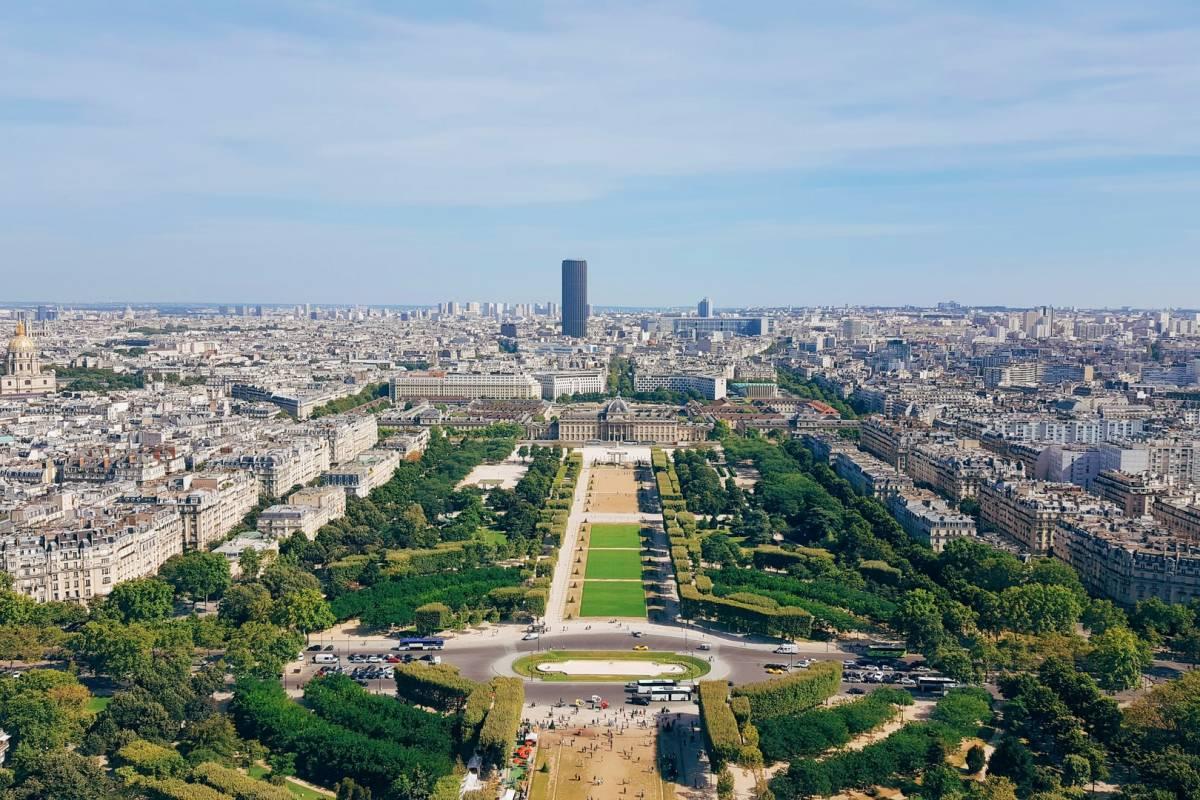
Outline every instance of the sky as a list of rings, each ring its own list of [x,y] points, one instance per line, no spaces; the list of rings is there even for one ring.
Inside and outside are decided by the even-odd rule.
[[[543,301],[557,299],[562,258],[588,259],[591,301],[598,305],[682,305],[710,295],[717,306],[936,303],[1200,307],[1200,3],[1090,0],[755,2],[418,2],[223,0],[48,0],[7,4],[0,14],[0,300],[416,304],[452,300]]]

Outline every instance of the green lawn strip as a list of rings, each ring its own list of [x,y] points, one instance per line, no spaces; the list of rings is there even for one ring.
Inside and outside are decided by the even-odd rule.
[[[112,700],[112,696],[106,696],[100,697],[94,696],[89,698],[85,707],[85,711],[90,714],[98,714],[106,708]]]
[[[283,785],[288,791],[301,800],[326,800],[333,796],[332,792],[321,793],[286,778]],[[270,769],[262,764],[251,764],[246,771],[249,777],[265,781]]]
[[[640,581],[585,581],[580,612],[580,617],[646,617],[645,595],[643,585]]]
[[[642,574],[641,553],[637,550],[598,550],[590,547],[587,557],[584,579],[618,579],[641,580]]]
[[[676,653],[632,651],[550,651],[529,654],[514,661],[512,668],[517,674],[550,682],[626,682],[630,680],[657,677],[685,680],[691,680],[701,677],[709,672],[711,666],[705,661],[695,657]],[[543,673],[536,670],[538,663],[558,663],[569,660],[626,661],[652,661],[667,664],[679,664],[685,668],[685,672],[653,676],[639,675],[635,676],[621,675],[566,675],[562,673]]]
[[[590,528],[589,544],[590,548],[626,548],[637,549],[641,547],[640,525],[634,524],[592,524]]]

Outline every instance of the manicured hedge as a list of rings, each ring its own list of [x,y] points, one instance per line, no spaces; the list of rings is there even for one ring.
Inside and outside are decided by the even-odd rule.
[[[754,548],[752,557],[754,566],[760,569],[767,568],[785,570],[792,566],[809,564],[815,561],[831,565],[834,561],[833,554],[826,550],[818,548],[796,548],[792,550],[787,550],[775,545],[761,545]]]
[[[486,683],[481,683],[476,685],[468,696],[462,712],[459,724],[459,739],[463,744],[474,742],[479,733],[480,728],[491,706],[493,697],[492,687]]]
[[[442,711],[456,712],[462,708],[467,698],[476,687],[476,683],[460,675],[457,667],[449,664],[425,665],[413,663],[397,665],[394,670],[397,697],[409,703]]]
[[[896,706],[913,704],[912,696],[906,691],[888,688],[882,688],[865,697],[828,708],[815,708],[797,715],[787,715],[761,720],[757,723],[762,742],[760,746],[766,761],[790,761],[801,756],[816,756],[831,748],[846,744],[855,736],[874,729],[891,719],[896,713]]]
[[[813,615],[804,609],[793,607],[786,607],[775,609],[761,607],[701,593],[695,586],[684,584],[679,587],[681,609],[684,616],[691,619],[701,618],[714,620],[738,630],[781,636],[794,639],[806,638],[811,635]],[[680,569],[677,561],[676,570]]]
[[[493,704],[485,717],[479,732],[478,747],[485,761],[496,765],[505,764],[520,724],[524,702],[524,684],[520,678],[499,677],[493,679],[490,683],[493,693]]]
[[[359,618],[364,625],[373,628],[411,625],[415,620],[416,609],[426,603],[439,602],[456,609],[461,607],[476,608],[490,604],[489,591],[501,587],[517,587],[522,583],[521,569],[490,567],[440,574],[387,580],[365,589],[344,594],[331,601],[330,608],[339,620]]]
[[[750,703],[752,720],[758,721],[786,714],[801,712],[822,703],[838,691],[841,681],[841,664],[833,661],[818,661],[808,669],[768,680],[739,686],[734,691],[734,695],[747,697]]]
[[[171,747],[164,746],[141,739],[136,739],[124,745],[117,751],[115,761],[119,765],[129,766],[141,774],[159,778],[181,776],[186,770],[186,764],[178,751]]]
[[[193,778],[217,790],[232,796],[238,800],[294,800],[295,796],[286,788],[276,786],[261,780],[257,780],[237,771],[212,762],[206,762],[195,767],[192,774]]]
[[[305,689],[304,700],[318,715],[329,721],[366,734],[380,737],[407,746],[422,747],[434,752],[449,752],[452,746],[448,718],[399,702],[396,698],[371,694],[345,675],[336,674],[312,679]]]
[[[148,796],[157,800],[234,800],[231,796],[201,784],[191,783],[175,778],[156,779],[152,778],[139,777],[131,781],[131,785],[144,790]]]
[[[737,760],[742,746],[742,741],[737,720],[729,703],[729,689],[725,681],[701,681],[698,685],[698,699],[701,720],[707,748],[714,767]]]
[[[910,724],[881,741],[857,751],[841,753],[822,760],[802,759],[791,764],[787,772],[771,781],[770,788],[779,800],[832,795],[849,788],[865,789],[883,783],[894,782],[896,778],[912,776],[929,766],[942,763],[944,753],[956,749],[962,739],[976,733],[979,725],[991,719],[991,697],[982,689],[954,689],[938,703],[931,722]]]
[[[376,735],[364,733],[329,721],[289,699],[277,681],[244,679],[237,684],[230,709],[240,733],[244,738],[257,739],[272,750],[294,754],[298,775],[318,783],[330,785],[343,778],[348,777],[382,794],[399,777],[419,774],[433,780],[450,771],[450,754],[420,747],[407,747]]]

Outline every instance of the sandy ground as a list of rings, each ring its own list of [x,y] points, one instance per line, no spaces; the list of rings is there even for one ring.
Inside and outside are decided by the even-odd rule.
[[[587,511],[601,514],[618,513],[637,514],[639,510],[637,496],[637,487],[633,467],[597,466],[591,472],[588,489]]]
[[[462,480],[457,484],[456,488],[461,488],[465,486],[481,486],[485,488],[493,488],[498,487],[508,489],[515,487],[528,469],[528,464],[518,461],[508,460],[497,464],[481,464],[477,466]]]

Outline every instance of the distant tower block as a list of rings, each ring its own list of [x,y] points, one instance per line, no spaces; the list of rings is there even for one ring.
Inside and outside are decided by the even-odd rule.
[[[562,260],[562,335],[574,338],[586,338],[588,317],[587,282],[587,262],[583,260]]]

